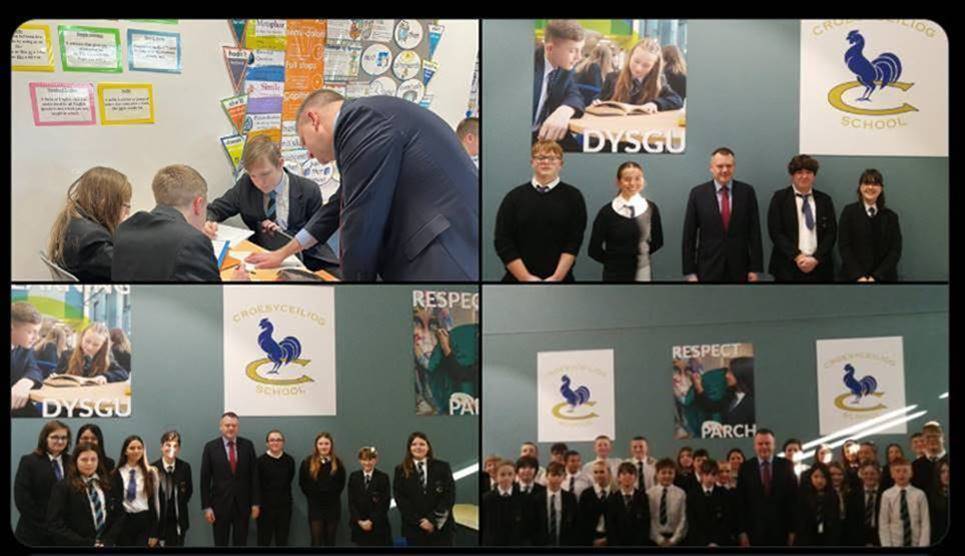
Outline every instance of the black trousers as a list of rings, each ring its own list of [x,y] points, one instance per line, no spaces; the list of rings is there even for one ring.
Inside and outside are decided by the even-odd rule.
[[[175,547],[184,545],[185,530],[178,534],[178,519],[175,513],[173,500],[168,503],[168,508],[167,515],[162,518],[160,540],[164,542],[164,547]]]
[[[290,503],[289,505],[280,507],[262,506],[257,522],[257,540],[258,546],[271,546],[273,540],[276,546],[288,546],[292,508]]]
[[[212,524],[215,546],[228,546],[229,535],[232,541],[232,546],[246,546],[248,534],[250,512],[250,508],[240,508],[233,504],[230,508],[221,512],[215,512],[215,521],[213,525]]]
[[[127,513],[124,520],[121,530],[116,539],[115,546],[140,547],[147,547],[150,530],[154,517],[154,513],[150,511],[144,511],[136,513]]]

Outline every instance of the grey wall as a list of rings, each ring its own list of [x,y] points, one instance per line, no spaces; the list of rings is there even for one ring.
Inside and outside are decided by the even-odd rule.
[[[584,243],[574,271],[577,281],[600,281],[603,266],[588,257],[586,249],[595,213],[615,196],[615,170],[621,162],[631,159],[643,164],[648,184],[643,194],[661,209],[665,247],[654,256],[654,280],[681,280],[681,245],[683,217],[690,188],[709,179],[709,153],[716,147],[726,145],[736,151],[736,179],[755,185],[761,214],[766,269],[771,247],[766,230],[766,211],[773,192],[790,184],[785,165],[798,152],[799,86],[799,20],[688,20],[687,150],[683,155],[609,154],[566,154],[561,179],[582,189],[589,217]],[[483,128],[483,279],[499,280],[505,271],[493,248],[493,231],[498,206],[508,190],[530,179],[529,145],[533,78],[533,20],[487,20],[483,22],[483,105],[486,113]],[[857,179],[865,168],[874,167],[883,172],[888,205],[899,213],[905,247],[898,269],[901,280],[940,281],[948,280],[948,158],[905,157],[822,157],[815,187],[831,195],[838,215],[844,206],[856,200]]]
[[[792,435],[807,441],[819,438],[815,339],[902,335],[904,339],[905,401],[929,412],[908,424],[908,431],[917,430],[927,420],[936,419],[948,427],[948,400],[938,396],[948,391],[948,290],[946,286],[885,286],[858,289],[850,286],[646,286],[484,286],[483,453],[517,457],[521,442],[537,440],[536,353],[555,350],[614,349],[616,424],[615,456],[628,457],[629,439],[640,433],[648,437],[654,457],[672,456],[684,445],[707,448],[713,457],[722,457],[735,445],[750,454],[752,439],[704,439],[681,441],[672,439],[673,403],[670,378],[672,345],[752,342],[755,354],[755,394],[757,425],[775,430],[779,444]],[[898,442],[907,449],[907,435],[874,435],[883,457],[883,443]],[[592,442],[571,443],[586,459],[593,457]],[[542,460],[548,459],[549,445],[540,444]]]
[[[419,286],[337,286],[336,290],[337,417],[241,417],[240,434],[254,441],[258,455],[264,452],[266,432],[277,427],[287,435],[286,450],[298,463],[311,452],[314,436],[322,430],[333,433],[337,452],[350,472],[359,468],[355,454],[362,445],[375,445],[380,453],[379,468],[392,476],[394,466],[403,460],[407,435],[418,429],[428,434],[437,457],[450,463],[454,471],[478,462],[478,417],[419,417],[415,415],[411,314],[411,292]],[[144,438],[152,461],[160,456],[159,442],[162,432],[175,427],[183,436],[181,458],[191,464],[196,491],[190,503],[191,521],[187,545],[213,546],[212,528],[204,522],[200,506],[200,461],[204,443],[219,435],[218,424],[223,406],[222,300],[220,286],[132,286],[133,416],[126,419],[102,419],[95,421],[103,430],[108,455],[116,460],[124,437],[134,433]],[[16,418],[12,425],[11,450],[11,486],[20,456],[34,449],[42,421]],[[295,479],[293,486],[295,504],[292,521],[291,544],[309,545],[306,502]],[[477,474],[472,474],[456,483],[456,502],[478,504]],[[348,516],[343,492],[343,519],[338,532],[338,544],[349,545]],[[401,536],[397,509],[389,511],[394,536]],[[458,539],[475,545],[475,535],[462,530]],[[446,286],[441,290],[478,291],[474,286]],[[85,419],[68,419],[73,435]],[[11,496],[12,525],[19,518]],[[255,527],[252,523],[249,545],[255,545]],[[262,290],[252,285],[250,292],[254,300]]]

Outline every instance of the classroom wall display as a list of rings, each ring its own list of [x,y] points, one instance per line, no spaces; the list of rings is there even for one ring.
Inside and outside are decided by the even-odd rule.
[[[118,29],[59,25],[58,29],[62,61],[64,71],[121,73],[122,69],[121,62],[121,39]]]
[[[751,343],[724,343],[699,345],[680,345],[672,347],[672,387],[674,399],[674,439],[709,438],[735,438],[752,437],[756,430],[754,376],[754,349]]]
[[[335,317],[334,288],[289,285],[266,289],[254,296],[249,286],[223,286],[224,360],[224,397],[225,411],[233,411],[243,416],[259,416],[336,415]]]
[[[15,30],[11,40],[11,70],[16,71],[36,71],[51,72],[55,70],[49,25],[23,24]]]
[[[828,435],[842,429],[906,407],[903,337],[881,337],[816,340],[818,398],[820,435]],[[879,434],[906,434],[907,428],[903,421]]]
[[[479,369],[479,293],[438,290],[413,290],[412,302],[415,399],[416,415],[479,415],[480,374]]]
[[[102,125],[147,124],[154,123],[154,108],[153,85],[149,83],[98,83],[97,88]]]
[[[170,73],[181,73],[181,41],[179,33],[163,32],[143,30],[128,29],[127,37],[128,41],[128,57],[129,69],[133,71],[152,71]]]
[[[818,155],[948,156],[949,81],[947,36],[941,26],[930,20],[893,20],[802,20],[800,24],[800,151]]]
[[[132,413],[132,351],[129,347],[111,341],[112,330],[118,329],[131,344],[131,308],[130,285],[12,285],[10,302],[28,302],[42,314],[50,332],[38,339],[37,347],[44,346],[34,354],[44,379],[42,387],[32,389],[27,406],[12,413],[13,417],[72,418],[115,417],[130,417]]]
[[[93,83],[63,83],[31,82],[29,86],[34,125],[39,126],[80,125],[96,125],[94,90]]]
[[[687,49],[687,20],[623,19],[599,20],[575,20],[583,29],[583,41],[564,40],[555,45],[545,41],[546,19],[536,19],[535,24],[535,69],[533,89],[531,139],[534,143],[540,136],[547,120],[555,121],[565,117],[570,108],[576,112],[569,117],[567,135],[559,142],[565,151],[591,153],[684,153],[686,145],[685,88],[687,75],[670,74],[667,56],[673,55],[685,60]],[[565,54],[574,46],[580,50],[575,59]]]
[[[592,441],[601,434],[615,439],[614,353],[613,349],[539,352],[537,356],[538,442]]]

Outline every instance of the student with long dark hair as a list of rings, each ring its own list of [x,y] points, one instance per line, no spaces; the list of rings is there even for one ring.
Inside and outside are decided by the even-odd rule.
[[[841,540],[841,532],[840,497],[832,485],[828,466],[822,463],[816,463],[807,471],[807,481],[802,484],[796,511],[795,541],[798,546],[837,546]]]
[[[31,452],[21,457],[13,484],[15,505],[20,515],[14,532],[19,541],[28,546],[42,546],[48,544],[51,540],[45,524],[46,505],[54,485],[65,477],[71,464],[69,450],[71,443],[70,430],[68,426],[60,421],[53,420],[47,422],[42,428],[39,434],[36,448]]]
[[[337,527],[340,519],[341,501],[341,494],[345,486],[346,475],[344,465],[335,453],[333,436],[329,433],[321,432],[316,436],[312,453],[303,460],[299,473],[299,484],[308,501],[308,514],[312,546],[334,546]]]
[[[159,522],[158,505],[158,477],[156,468],[148,464],[145,446],[140,436],[132,435],[124,439],[118,462],[122,464],[113,472],[111,480],[111,489],[118,500],[121,513],[120,529],[116,540],[117,546],[152,547],[156,546],[158,539],[157,531]]]
[[[93,423],[88,423],[83,425],[78,429],[76,437],[76,444],[78,445],[85,442],[95,445],[99,451],[99,459],[102,469],[100,472],[104,477],[108,477],[115,468],[115,461],[106,455],[106,450],[102,432],[99,426]]]
[[[402,532],[409,546],[451,546],[454,526],[452,511],[455,499],[455,485],[450,466],[447,462],[435,458],[427,436],[420,432],[412,432],[406,441],[406,454],[402,463],[396,467],[393,483],[393,493],[401,515]]]
[[[64,479],[53,486],[46,509],[46,527],[50,544],[57,546],[77,546],[96,547],[113,546],[120,531],[123,509],[109,480],[99,475],[100,464],[96,447],[87,442],[76,447],[72,460],[74,464],[69,466]]]
[[[845,206],[841,213],[838,226],[838,247],[842,262],[842,279],[848,282],[894,282],[898,279],[897,266],[902,250],[902,239],[898,215],[885,205],[883,175],[877,169],[866,169],[858,179],[857,202]]]

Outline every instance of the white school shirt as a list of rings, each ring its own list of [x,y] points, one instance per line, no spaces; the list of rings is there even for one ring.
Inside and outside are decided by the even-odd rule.
[[[682,489],[674,485],[664,487],[658,484],[649,489],[647,493],[649,501],[651,522],[650,537],[655,543],[664,537],[659,533],[665,532],[672,533],[670,544],[677,545],[685,536],[687,529],[685,510],[686,494]],[[667,525],[660,525],[660,502],[664,488],[667,488]]]
[[[289,212],[290,182],[289,177],[287,172],[283,170],[281,178],[279,182],[272,190],[276,193],[275,206],[276,212],[274,221],[284,230],[287,230]],[[267,211],[269,198],[269,194],[263,193],[263,208]]]
[[[574,474],[567,472],[562,484],[562,489],[574,494],[578,498],[582,492],[591,486],[591,482],[581,471]],[[571,478],[573,482],[573,489],[570,489]]]
[[[886,490],[881,496],[881,504],[878,523],[879,527],[879,535],[882,547],[903,547],[903,527],[901,515],[900,493],[902,489],[896,485]],[[923,491],[909,484],[905,489],[911,526],[912,546],[922,547],[930,545],[930,522],[927,499]]]
[[[624,461],[632,464],[639,471],[639,463],[643,463],[644,485],[644,492],[649,491],[650,488],[655,485],[655,463],[652,458],[647,457],[647,460],[638,460],[634,458],[630,458]]]
[[[617,195],[611,202],[611,206],[616,213],[627,218],[635,218],[645,213],[648,208],[648,201],[638,194],[634,194],[629,200],[624,199],[621,195]],[[633,210],[631,215],[631,206]]]
[[[807,227],[804,215],[802,209],[804,200],[798,195],[801,194],[792,184],[792,189],[795,194],[795,202],[798,226],[798,249],[804,254],[809,256],[813,255],[817,247],[817,220],[816,207],[814,199],[814,189],[812,188],[809,194],[808,200],[814,220],[814,229],[810,231]]]
[[[557,185],[561,182],[559,176],[552,181],[547,184],[540,184],[534,176],[531,180],[531,185],[535,188],[544,187],[548,188],[547,192],[553,189]]]
[[[143,473],[139,467],[130,467],[127,463],[117,470],[122,480],[123,489],[121,493],[115,493],[122,498],[124,510],[128,513],[137,513],[149,510],[149,503],[147,495],[144,491],[145,478]],[[131,502],[127,498],[128,487],[130,480],[130,471],[132,468],[135,472],[136,496]],[[150,494],[156,498],[158,494],[159,481],[155,473],[154,481],[155,491]]]

